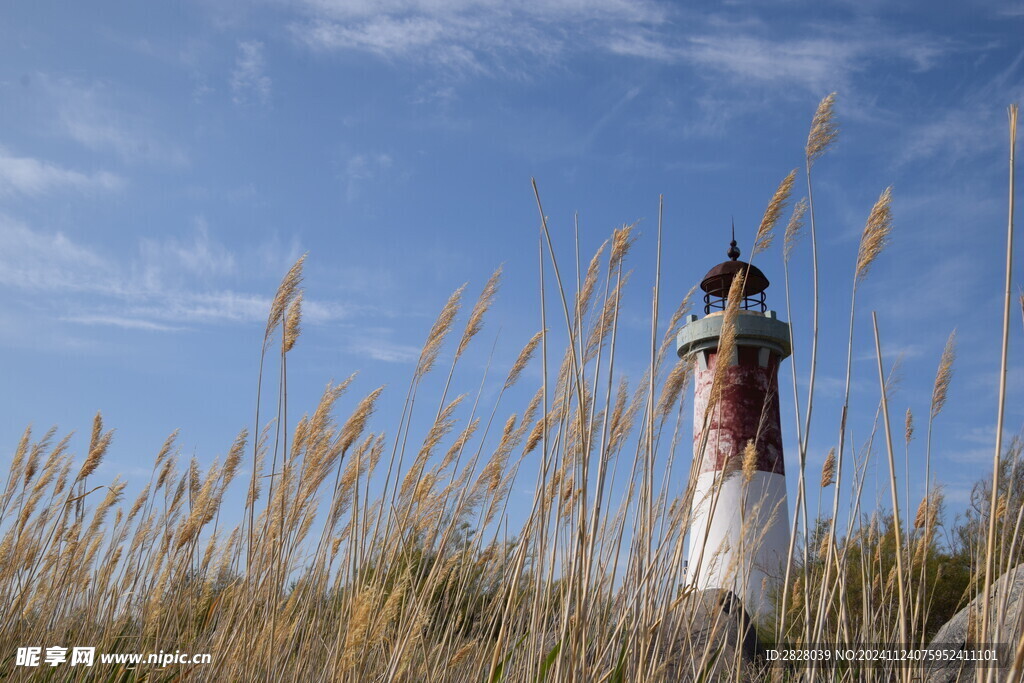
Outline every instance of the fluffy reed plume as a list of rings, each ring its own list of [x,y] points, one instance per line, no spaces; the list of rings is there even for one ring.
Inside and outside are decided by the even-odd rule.
[[[23,483],[27,486],[32,480],[38,470],[38,464],[44,442],[44,441],[32,448],[25,463],[23,478]]]
[[[905,416],[905,440],[908,445],[913,437],[915,428],[914,423],[913,414],[910,408],[907,408]]]
[[[248,438],[248,430],[243,428],[239,433],[234,442],[226,457],[222,475],[222,484],[221,489],[222,493],[230,484],[237,473]]]
[[[282,322],[289,306],[295,297],[303,279],[303,268],[306,257],[304,253],[293,265],[285,275],[276,293],[271,305],[264,337],[264,351],[273,333]]]
[[[924,528],[927,520],[928,512],[928,497],[923,497],[917,509],[914,521],[914,528],[919,529]]]
[[[823,489],[833,484],[835,480],[836,452],[834,447],[829,452],[823,466],[820,485]]]
[[[814,115],[805,150],[808,166],[812,165],[838,137],[838,129],[834,115],[835,91],[821,100]]]
[[[113,434],[113,429],[104,434],[102,432],[102,416],[98,411],[93,422],[92,433],[89,446],[88,454],[84,463],[75,480],[77,482],[85,479],[97,469],[112,440]]]
[[[190,500],[195,501],[199,494],[201,484],[200,479],[200,467],[197,459],[194,455],[190,461],[188,473],[188,488]]]
[[[927,496],[923,497],[916,512],[913,525],[915,529],[919,529],[926,528],[933,532],[937,525],[944,499],[941,489],[937,489],[930,492]]]
[[[460,357],[468,346],[473,337],[482,329],[484,316],[491,306],[499,288],[503,267],[499,266],[489,278],[472,310],[462,337],[456,351],[455,358]]]
[[[377,388],[361,400],[357,407],[343,425],[339,435],[339,444],[340,452],[345,453],[360,436],[364,430],[375,408],[376,402],[384,389],[383,385]]]
[[[832,537],[831,530],[831,523],[829,523],[828,528],[822,537],[818,550],[819,557],[826,558],[830,547]]]
[[[600,315],[594,323],[592,333],[588,336],[587,345],[584,357],[586,361],[592,360],[610,337],[610,333],[614,326],[615,321],[620,311],[621,295],[628,284],[633,271],[627,271],[618,278],[614,287],[604,303]],[[563,382],[559,381],[555,386],[561,386]],[[571,356],[567,355],[566,360],[571,360]],[[568,370],[568,363],[564,368]]]
[[[426,464],[443,438],[452,431],[455,425],[454,413],[466,396],[462,394],[449,403],[438,415],[423,441],[418,454],[403,480],[400,497],[404,501],[409,500],[418,485]]]
[[[677,402],[681,399],[692,372],[692,359],[682,358],[676,362],[665,381],[657,405],[655,416],[660,421],[667,419]]]
[[[757,470],[757,450],[753,440],[748,440],[742,455],[742,474],[744,483],[749,484]]]
[[[694,285],[683,298],[667,324],[663,338],[657,356],[660,359],[664,358],[666,354],[676,340],[676,336],[679,330],[679,324],[683,317],[690,312],[692,305],[692,298],[698,286]]]
[[[508,374],[503,388],[506,390],[512,387],[518,380],[521,374],[532,358],[543,336],[543,331],[539,331],[533,336],[524,347],[513,364]]]
[[[716,357],[716,363],[708,405],[709,409],[718,402],[724,389],[727,371],[736,348],[735,341],[736,332],[735,328],[740,309],[740,305],[744,286],[744,277],[742,273],[737,273],[733,278],[730,286]]]
[[[629,224],[615,230],[613,234],[609,268],[613,271],[619,267],[633,245],[636,241],[636,237],[633,233],[636,224]]]
[[[791,601],[793,611],[798,612],[803,606],[804,596],[805,594],[802,576],[798,576],[794,582],[792,592],[792,597]]]
[[[775,229],[789,200],[797,171],[793,169],[781,182],[765,211],[757,231],[753,248],[751,252],[751,257],[767,249],[773,241]]]
[[[953,373],[953,366],[956,356],[956,330],[954,329],[950,334],[943,350],[934,383],[931,401],[931,417],[935,417],[940,413],[946,402],[949,388]]]
[[[887,244],[892,227],[891,204],[891,187],[888,187],[880,196],[872,208],[863,231],[858,252],[855,277],[858,284],[866,276],[871,265]]]
[[[588,313],[598,279],[600,269],[601,259],[610,241],[606,240],[595,253],[590,262],[586,271],[582,286],[576,298],[578,312],[581,317]]]
[[[450,660],[448,665],[453,668],[455,667],[470,655],[474,648],[477,648],[481,645],[477,642],[471,641],[461,646],[455,653]]]
[[[794,205],[792,213],[784,234],[784,246],[783,251],[785,261],[789,261],[792,252],[801,237],[804,224],[805,215],[808,208],[808,203],[806,198],[802,198]]]
[[[283,351],[286,353],[292,350],[301,332],[301,325],[303,294],[300,290],[295,296],[289,305],[285,317],[285,322],[283,336]]]
[[[455,291],[446,302],[428,334],[416,366],[414,376],[417,380],[428,374],[435,364],[441,348],[445,339],[450,332],[456,316],[461,306],[461,298],[466,286],[465,283]]]

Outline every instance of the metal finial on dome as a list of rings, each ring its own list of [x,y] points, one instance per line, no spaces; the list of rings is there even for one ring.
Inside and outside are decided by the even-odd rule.
[[[735,238],[735,224],[733,218],[732,223],[732,239],[730,243],[730,248],[727,253],[730,259],[734,261],[738,259],[741,253],[738,247]]]

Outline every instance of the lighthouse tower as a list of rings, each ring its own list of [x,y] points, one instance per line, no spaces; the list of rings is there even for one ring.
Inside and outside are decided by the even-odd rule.
[[[696,480],[690,519],[687,582],[695,589],[727,589],[735,593],[755,620],[771,613],[773,596],[781,584],[790,536],[778,394],[778,365],[791,353],[789,325],[776,317],[775,311],[767,310],[764,293],[770,282],[758,268],[739,260],[740,252],[733,238],[726,261],[709,270],[700,285],[705,294],[704,318],[692,314],[677,336],[678,356],[691,358],[694,365],[694,456]],[[718,354],[729,289],[736,274],[746,275],[739,312],[735,324],[735,349],[727,359]],[[756,452],[756,471],[749,478],[742,473],[743,453],[750,443]],[[716,404],[709,407],[717,365],[727,363]]]

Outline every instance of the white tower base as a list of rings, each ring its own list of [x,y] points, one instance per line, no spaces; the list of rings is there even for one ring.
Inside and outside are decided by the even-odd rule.
[[[693,502],[694,517],[691,521],[687,570],[687,583],[695,589],[723,588],[733,591],[741,600],[748,613],[756,622],[772,615],[775,608],[772,603],[782,582],[790,538],[785,475],[757,470],[749,482],[745,482],[741,471],[732,471],[723,483],[720,472],[706,472],[698,475]]]

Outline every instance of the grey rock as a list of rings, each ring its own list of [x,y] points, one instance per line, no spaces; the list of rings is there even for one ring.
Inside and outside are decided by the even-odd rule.
[[[668,667],[664,673],[666,681],[692,681],[704,676],[704,680],[735,680],[734,672],[738,666],[742,669],[741,680],[751,680],[751,671],[756,665],[755,658],[761,647],[750,617],[735,594],[727,590],[716,589],[695,592],[686,598],[674,613],[672,623],[664,625],[662,635],[663,646],[670,650],[667,654]]]
[[[1001,614],[998,625],[990,621],[990,633],[998,627],[998,642],[1008,645],[1008,657],[1012,657],[1013,649],[1024,631],[1024,564],[1020,564],[997,579],[990,593],[990,613],[994,616]],[[940,628],[929,647],[973,649],[980,630],[983,605],[983,596],[978,596]],[[969,662],[936,662],[928,668],[926,682],[931,683],[951,683],[958,680],[972,680],[976,668]],[[1004,680],[1009,671],[1009,662],[999,672],[998,680]],[[1005,611],[1001,605],[1005,599],[1006,603]]]

